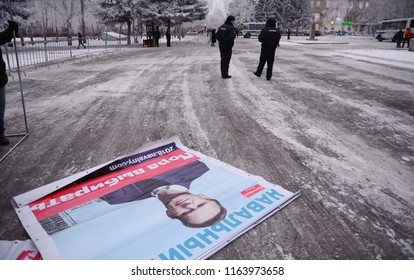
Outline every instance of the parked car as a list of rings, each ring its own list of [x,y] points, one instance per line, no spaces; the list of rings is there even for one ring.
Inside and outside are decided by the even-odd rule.
[[[200,34],[196,31],[189,31],[184,35],[187,36],[196,36]]]
[[[238,35],[243,35],[244,38],[249,38],[252,36],[258,36],[263,28],[265,27],[266,23],[264,22],[248,22],[243,24],[243,31]]]
[[[334,34],[338,36],[342,36],[349,35],[349,33],[345,31],[338,31]]]

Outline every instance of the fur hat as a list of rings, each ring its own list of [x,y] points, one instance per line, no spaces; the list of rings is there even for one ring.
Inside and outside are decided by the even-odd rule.
[[[227,17],[226,21],[228,22],[235,21],[235,17],[231,15]]]

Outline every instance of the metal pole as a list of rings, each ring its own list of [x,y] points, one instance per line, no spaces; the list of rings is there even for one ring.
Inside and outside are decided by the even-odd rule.
[[[108,29],[106,25],[105,39],[105,51],[107,51],[107,43],[108,33]]]
[[[23,110],[25,126],[26,132],[21,134],[14,134],[10,135],[11,137],[20,136],[24,136],[20,141],[11,148],[9,152],[4,155],[0,160],[1,163],[11,152],[29,136],[28,126],[27,119],[25,104],[24,99],[23,89],[21,77],[20,67],[16,41],[16,35],[14,31],[13,33],[13,40],[15,51],[16,57],[16,61],[17,69],[19,80],[20,89],[22,106]],[[13,16],[12,14],[10,0],[8,0],[8,8],[10,16],[10,18],[13,22]]]
[[[27,134],[20,134],[12,135],[8,135],[9,137],[12,136],[10,137],[17,136],[24,136],[18,143],[13,146],[11,150],[10,150],[1,158],[0,159],[0,163],[15,149],[30,135],[26,133]]]
[[[47,45],[48,41],[47,43],[47,39],[45,36],[44,41],[44,54],[46,65],[49,60],[48,57]]]

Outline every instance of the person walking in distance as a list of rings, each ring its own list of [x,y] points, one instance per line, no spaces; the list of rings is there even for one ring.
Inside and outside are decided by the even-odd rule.
[[[262,30],[258,37],[258,39],[262,44],[260,57],[259,62],[257,69],[254,73],[257,77],[261,76],[265,63],[267,63],[267,69],[266,76],[267,80],[270,80],[272,76],[273,64],[274,62],[275,52],[281,38],[281,33],[276,27],[276,22],[274,18],[267,19],[266,26]]]
[[[83,43],[83,37],[81,33],[79,31],[78,33],[78,42],[79,40],[78,49],[79,49],[81,45],[85,48],[83,49],[86,49],[85,45]]]
[[[227,79],[232,77],[228,74],[229,66],[232,54],[232,49],[234,45],[234,41],[236,37],[236,31],[234,27],[235,20],[235,16],[228,16],[225,23],[217,30],[216,34],[216,38],[219,43],[219,47],[221,59],[221,74],[223,79]]]
[[[216,40],[216,29],[212,29],[211,32],[210,36],[211,36],[210,42],[211,40],[211,46],[215,46]]]
[[[0,145],[6,145],[10,144],[9,140],[5,136],[4,132],[5,130],[4,123],[5,105],[6,107],[5,87],[8,82],[8,77],[6,71],[6,65],[3,59],[1,48],[0,49]],[[13,21],[9,21],[9,26],[7,29],[0,33],[0,45],[4,44],[11,41],[13,37],[13,32],[17,36],[19,29],[17,23]]]

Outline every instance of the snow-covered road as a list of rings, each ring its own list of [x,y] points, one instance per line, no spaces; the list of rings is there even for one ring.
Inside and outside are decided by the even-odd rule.
[[[260,52],[260,46],[256,39],[237,38],[229,71],[233,79],[221,80],[219,70],[220,66],[218,47],[210,47],[203,38],[196,43],[177,43],[170,47],[129,49],[121,53],[75,63],[67,63],[47,69],[28,70],[23,80],[30,135],[0,166],[0,239],[28,239],[10,204],[12,197],[45,184],[132,152],[144,143],[175,135],[187,146],[278,184],[291,191],[303,191],[300,198],[214,255],[213,259],[414,259],[414,71],[411,60],[414,53],[399,49],[402,55],[390,58],[378,55],[372,59],[367,56],[375,49],[380,53],[394,52],[394,44],[364,39],[349,40],[349,44],[302,44],[297,40],[283,41],[277,51],[273,77],[271,81],[253,76]],[[9,133],[24,131],[17,81],[11,81],[8,87],[8,103],[6,111],[6,128]],[[7,148],[0,147],[0,156]]]

